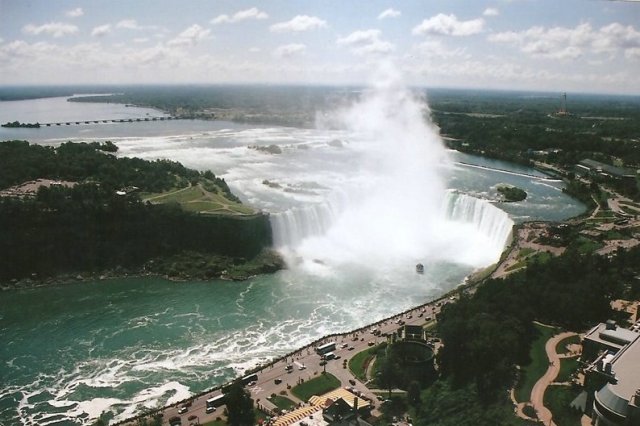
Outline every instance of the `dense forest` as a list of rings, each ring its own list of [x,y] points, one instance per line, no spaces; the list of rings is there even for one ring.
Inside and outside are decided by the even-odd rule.
[[[38,178],[48,178],[74,182],[74,186],[41,186],[34,196],[6,196],[0,197],[0,281],[25,278],[41,279],[63,273],[97,272],[114,268],[136,269],[143,266],[169,274],[182,268],[174,262],[199,257],[202,277],[216,277],[225,267],[217,262],[210,262],[206,255],[214,254],[232,258],[253,258],[271,244],[271,232],[268,217],[261,215],[235,217],[220,215],[202,215],[183,211],[178,204],[152,204],[141,201],[138,192],[160,192],[207,176],[220,187],[221,192],[232,194],[225,182],[209,171],[203,173],[185,168],[179,163],[163,160],[151,162],[135,158],[118,158],[112,154],[118,149],[113,143],[65,143],[56,148],[30,144],[22,141],[0,142],[0,189]],[[137,191],[124,195],[120,189],[136,187]],[[188,252],[190,256],[174,257]],[[165,265],[168,258],[172,265]]]
[[[530,345],[535,336],[534,320],[573,330],[585,330],[594,324],[619,315],[611,310],[609,302],[617,297],[638,298],[640,294],[640,281],[636,278],[640,270],[640,246],[627,251],[620,250],[610,259],[595,255],[580,255],[573,249],[556,258],[531,262],[525,270],[513,274],[504,279],[490,279],[480,285],[475,293],[463,295],[457,303],[445,305],[439,317],[438,334],[445,344],[438,355],[441,377],[434,383],[424,383],[421,398],[414,403],[417,425],[450,425],[523,424],[513,414],[513,407],[504,395],[514,381],[515,373],[514,364],[527,365]]]

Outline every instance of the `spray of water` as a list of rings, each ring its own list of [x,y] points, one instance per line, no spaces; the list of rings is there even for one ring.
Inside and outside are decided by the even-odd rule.
[[[399,73],[387,65],[378,73],[370,89],[364,90],[353,104],[322,115],[317,126],[343,129],[348,137],[348,144],[353,161],[344,163],[342,167],[353,167],[344,175],[351,177],[340,182],[327,199],[306,208],[287,211],[274,219],[277,240],[284,251],[296,259],[298,263],[329,265],[359,264],[397,266],[401,263],[410,265],[418,261],[443,260],[480,266],[491,262],[501,252],[512,223],[506,214],[488,203],[447,191],[444,183],[448,160],[438,129],[431,121],[424,95],[407,89]]]

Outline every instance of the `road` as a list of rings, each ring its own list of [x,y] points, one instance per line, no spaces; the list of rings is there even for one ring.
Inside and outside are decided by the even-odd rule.
[[[377,337],[372,334],[372,330],[376,328],[380,330],[382,334],[391,334],[401,326],[396,322],[401,320],[410,325],[425,325],[428,321],[433,321],[440,310],[441,306],[450,300],[442,299],[413,309],[407,312],[368,326],[356,332],[352,332],[326,338],[315,344],[319,345],[328,342],[336,342],[335,354],[341,358],[327,362],[326,371],[334,375],[340,380],[343,387],[350,386],[349,380],[355,380],[355,389],[359,390],[364,396],[372,401],[374,415],[380,407],[375,395],[361,382],[352,375],[348,368],[343,368],[343,359],[350,360],[354,355],[376,344],[386,341],[386,337]],[[258,379],[256,383],[248,387],[256,404],[269,410],[277,408],[266,399],[273,393],[278,394],[282,391],[287,391],[287,397],[295,402],[304,403],[291,394],[288,386],[293,387],[302,380],[306,381],[319,375],[324,369],[320,364],[321,359],[310,345],[296,351],[291,355],[277,360],[257,372]],[[183,425],[202,423],[213,421],[218,417],[222,417],[223,407],[219,407],[214,412],[207,414],[205,411],[207,399],[220,395],[221,391],[217,390],[196,398],[191,401],[186,413],[179,414],[177,410],[185,404],[181,404],[163,408],[163,425],[168,425],[171,418],[180,417]],[[307,367],[301,370],[296,367],[294,361]],[[294,368],[287,372],[285,367],[291,363]],[[136,420],[131,420],[128,424],[134,425]],[[191,421],[187,420],[191,416],[197,416]],[[280,379],[282,383],[276,384],[276,379]]]

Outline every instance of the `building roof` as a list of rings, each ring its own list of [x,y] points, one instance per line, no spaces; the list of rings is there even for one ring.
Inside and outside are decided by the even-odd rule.
[[[601,323],[594,327],[585,335],[584,339],[593,341],[600,344],[617,349],[620,349],[637,338],[639,334],[630,330],[616,326],[613,329],[607,328],[607,324]]]
[[[616,379],[616,383],[609,383],[596,393],[596,398],[604,405],[612,411],[624,416],[628,414],[628,405],[635,393],[640,387],[640,334],[634,333],[635,339],[617,353],[611,361],[612,372]]]
[[[371,405],[370,402],[359,397],[345,389],[340,388],[333,391],[327,393],[320,396],[313,396],[309,399],[309,403],[315,406],[324,406],[328,398],[329,400],[335,401],[339,399],[343,399],[352,409],[354,405],[354,399],[358,400],[358,409],[369,407]]]
[[[620,167],[613,166],[611,165],[594,160],[589,159],[585,159],[581,161],[580,160],[579,164],[592,170],[600,171],[607,174],[617,177],[631,176],[635,176],[635,174],[632,170]]]
[[[297,424],[301,421],[308,420],[320,420],[313,423],[314,425],[323,422],[322,425],[327,423],[322,421],[322,415],[313,415],[321,411],[321,407],[317,406],[305,406],[307,407],[302,407],[285,414],[277,418],[274,423],[274,426],[289,426]],[[309,419],[312,415],[314,419]]]

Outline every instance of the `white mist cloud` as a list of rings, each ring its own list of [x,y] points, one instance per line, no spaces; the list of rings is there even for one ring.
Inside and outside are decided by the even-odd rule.
[[[594,54],[605,54],[614,55],[622,52],[626,58],[634,57],[635,49],[640,48],[640,32],[630,25],[626,26],[618,23],[614,23],[604,26],[597,30],[588,23],[583,23],[573,28],[561,27],[546,28],[541,26],[535,26],[525,30],[517,32],[511,31],[492,34],[487,38],[490,42],[510,44],[519,48],[522,52],[535,56],[559,59],[575,59],[589,53]]]
[[[305,15],[299,15],[286,22],[277,23],[271,26],[269,31],[278,33],[287,32],[300,32],[324,28],[327,28],[327,22],[317,17]]]
[[[91,35],[95,37],[102,37],[110,33],[111,31],[111,25],[109,24],[105,24],[103,25],[97,26],[92,29]]]
[[[392,8],[388,8],[379,14],[377,18],[378,20],[382,20],[386,18],[395,18],[401,16],[401,12],[396,10]]]
[[[336,42],[339,45],[350,47],[353,53],[360,55],[375,54],[386,54],[391,52],[396,48],[393,44],[387,41],[381,39],[381,31],[376,29],[369,29],[367,30],[359,30],[352,33],[345,37],[338,38]]]
[[[469,36],[482,32],[484,27],[484,20],[480,18],[464,21],[460,21],[454,14],[446,15],[441,13],[428,19],[423,20],[421,24],[413,28],[412,33],[415,35],[432,35],[455,36]]]
[[[58,22],[52,22],[38,26],[31,24],[26,25],[22,29],[24,33],[32,35],[36,35],[45,34],[53,36],[54,38],[58,38],[63,36],[77,33],[79,30],[77,26],[70,24]]]
[[[468,58],[471,56],[466,52],[465,48],[451,48],[446,46],[439,40],[428,40],[412,47],[412,51],[420,55],[430,58],[436,57],[443,58],[464,57]]]
[[[74,18],[80,17],[84,15],[84,12],[82,8],[79,7],[77,8],[66,11],[65,14],[67,17]]]
[[[488,17],[497,16],[500,14],[498,9],[494,8],[488,8],[484,10],[483,15]]]
[[[199,42],[208,38],[211,30],[204,28],[197,24],[194,24],[189,27],[183,31],[176,37],[167,43],[168,46],[194,46],[199,43]]]
[[[290,58],[290,57],[302,54],[306,51],[306,45],[297,43],[291,43],[293,44],[282,45],[276,48],[274,52],[274,56],[281,58]]]
[[[266,12],[260,11],[258,8],[254,7],[249,9],[243,10],[237,12],[231,16],[226,14],[222,14],[218,16],[210,21],[212,24],[231,23],[235,23],[247,20],[263,20],[268,18],[269,16]]]
[[[352,176],[347,172],[335,190],[342,195],[336,201],[330,198],[327,203],[334,214],[324,233],[303,239],[294,249],[304,259],[320,259],[331,265],[347,263],[387,264],[401,259],[405,260],[423,256],[437,245],[434,234],[442,222],[442,203],[445,193],[444,182],[440,167],[446,159],[446,153],[436,127],[426,119],[428,108],[423,99],[406,88],[401,72],[385,62],[372,78],[372,87],[364,91],[356,102],[342,110],[334,108],[322,118],[332,127],[346,131],[348,154],[342,154],[352,159],[352,164],[357,170]]]
[[[119,21],[116,25],[117,29],[118,28],[138,30],[142,28],[140,27],[135,19],[126,19]]]

